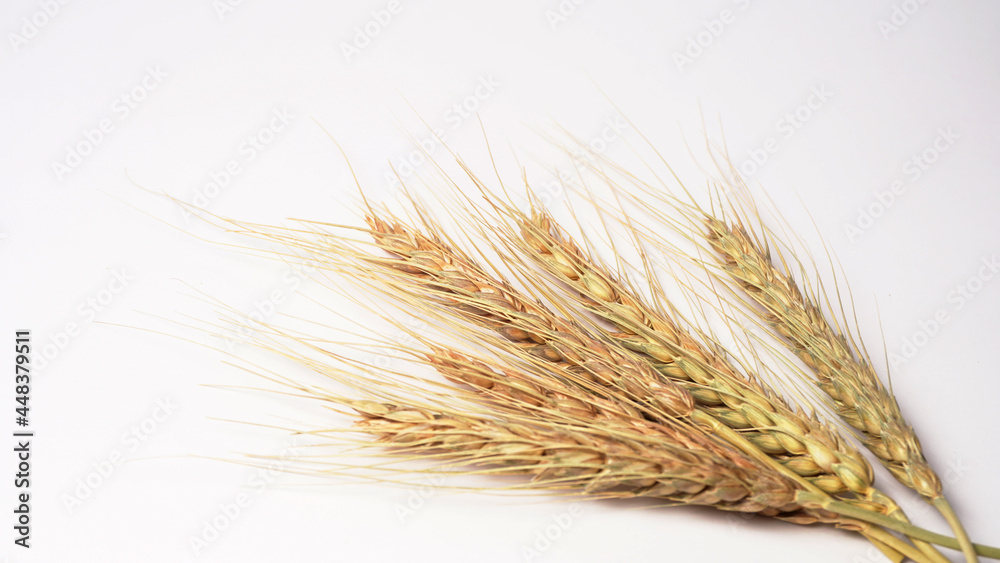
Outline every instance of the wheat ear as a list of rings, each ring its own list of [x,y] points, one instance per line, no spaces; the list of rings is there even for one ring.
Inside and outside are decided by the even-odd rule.
[[[363,400],[343,402],[365,417],[355,424],[360,431],[376,436],[379,442],[404,459],[437,460],[440,471],[468,475],[530,475],[532,480],[519,488],[583,494],[591,498],[655,498],[674,505],[704,505],[723,510],[755,513],[801,523],[822,522],[856,530],[862,523],[816,506],[805,509],[794,500],[802,492],[780,474],[715,442],[692,426],[649,426],[652,432],[638,432],[632,423],[594,425],[584,420],[581,425],[544,426],[456,413],[442,413],[420,407]],[[930,560],[894,536],[878,530],[872,534],[918,563]]]
[[[750,461],[687,429],[659,426],[652,432],[645,433],[626,422],[595,428],[592,424],[552,426],[453,413],[445,414],[414,406],[402,406],[370,401],[354,401],[350,405],[366,418],[356,425],[363,431],[378,437],[379,442],[393,448],[395,454],[425,458],[432,457],[446,463],[450,469],[487,466],[483,473],[531,475],[531,488],[577,491],[600,498],[648,497],[662,499],[679,505],[704,505],[726,510],[758,513],[771,516],[801,510],[794,502],[795,488],[781,476],[764,470]],[[830,513],[830,522],[836,521],[836,516]]]
[[[895,397],[881,382],[863,351],[849,344],[847,338],[828,323],[821,309],[812,299],[799,290],[794,280],[775,265],[768,248],[752,238],[738,218],[730,224],[706,214],[704,218],[708,241],[719,257],[726,273],[764,311],[758,311],[773,330],[784,338],[790,349],[815,373],[818,385],[831,399],[838,415],[862,433],[864,444],[900,482],[921,494],[939,509],[952,527],[968,561],[977,561],[971,541],[943,494],[941,481],[926,460],[914,430],[903,417]]]

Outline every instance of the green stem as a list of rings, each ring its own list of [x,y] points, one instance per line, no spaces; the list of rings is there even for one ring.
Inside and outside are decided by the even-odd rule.
[[[904,541],[878,527],[872,527],[862,533],[871,540],[873,539],[883,543],[896,550],[917,563],[935,563],[932,559]]]
[[[878,540],[864,531],[857,532],[866,539],[880,551],[887,559],[893,563],[902,563],[906,558],[903,554]],[[867,523],[866,526],[870,526]]]
[[[886,506],[887,510],[886,514],[891,517],[906,523],[910,525],[911,522],[898,504],[891,498],[876,489],[872,489],[870,498],[868,499]],[[944,557],[936,547],[929,543],[911,538],[912,543],[925,554],[937,563],[952,563],[948,559]]]
[[[910,538],[913,544],[931,559],[937,563],[952,563],[946,558],[930,543],[912,538]],[[912,524],[902,512],[899,512],[895,517],[896,519],[908,524]]]
[[[826,509],[832,512],[899,532],[913,539],[920,540],[957,550],[961,549],[960,542],[954,538],[933,532],[895,519],[891,517],[872,512],[841,501],[834,500],[827,496],[801,490],[796,496],[796,501],[803,505]],[[973,543],[972,545],[978,555],[1000,560],[1000,548]]]
[[[943,495],[931,500],[931,503],[935,506],[945,519],[955,534],[957,539],[961,545],[961,549],[966,558],[967,563],[978,563],[978,558],[976,552],[971,540],[955,512]]]

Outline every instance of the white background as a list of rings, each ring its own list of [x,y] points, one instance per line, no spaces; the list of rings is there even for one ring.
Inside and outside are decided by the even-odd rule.
[[[403,0],[387,25],[370,23],[387,2],[271,2],[247,0],[227,12],[211,1],[67,3],[12,0],[2,5],[0,61],[0,264],[0,334],[3,362],[12,362],[13,330],[32,328],[38,348],[61,345],[32,385],[32,549],[13,546],[12,442],[5,441],[0,492],[0,556],[10,561],[182,561],[195,559],[189,539],[243,491],[252,501],[200,555],[201,561],[518,561],[569,503],[434,492],[405,520],[396,513],[412,499],[407,489],[372,486],[333,487],[284,477],[261,492],[248,484],[253,470],[188,454],[234,459],[240,452],[280,453],[288,438],[279,432],[218,422],[210,417],[271,422],[298,409],[290,399],[201,386],[220,383],[253,385],[252,377],[222,364],[220,354],[188,342],[119,325],[192,336],[145,313],[176,320],[209,314],[186,284],[248,313],[275,289],[293,293],[286,266],[227,251],[172,228],[210,234],[137,185],[193,202],[225,164],[236,159],[241,171],[204,206],[229,217],[276,223],[289,216],[358,223],[342,206],[357,195],[347,167],[320,124],[344,146],[369,198],[388,197],[387,164],[407,157],[428,134],[418,118],[445,132],[448,145],[482,170],[485,144],[477,119],[448,113],[455,104],[474,104],[510,178],[518,176],[508,150],[540,145],[531,128],[557,122],[584,139],[597,138],[618,107],[699,186],[683,142],[701,143],[703,115],[716,140],[720,124],[738,165],[771,137],[778,148],[754,174],[794,224],[810,228],[803,206],[844,265],[859,303],[861,332],[881,358],[880,336],[890,352],[902,350],[905,338],[921,344],[914,358],[893,370],[894,389],[974,538],[996,545],[1000,506],[995,412],[1000,398],[1000,280],[976,279],[982,264],[1000,253],[997,153],[1000,148],[1000,6],[992,2],[708,2],[514,1],[490,3]],[[632,510],[627,503],[585,504],[539,561],[877,561],[867,543],[849,534],[688,509]],[[276,110],[294,117],[252,161],[239,149],[249,135],[263,134]],[[916,179],[906,164],[949,128],[956,136],[935,162]],[[879,470],[878,480],[928,527],[942,530],[942,523]],[[780,120],[807,102],[815,88],[831,93],[790,135]],[[67,499],[117,452],[127,459],[68,509]],[[13,432],[12,376],[0,384],[0,428]],[[844,231],[868,207],[880,216],[858,237]],[[69,172],[53,169],[81,142],[87,155]],[[898,179],[905,190],[879,212],[877,195]],[[104,119],[114,126],[90,152],[84,140]],[[929,339],[918,332],[940,310],[948,321]],[[139,446],[122,436],[145,421],[149,432]],[[959,308],[954,288],[968,283],[978,293]],[[159,401],[176,406],[161,422],[149,423]],[[121,288],[100,311],[86,303]],[[480,81],[496,83],[495,91],[474,99]],[[125,114],[120,97],[142,97]],[[612,158],[626,149],[618,142],[606,149]],[[113,281],[115,271],[130,279],[125,287]],[[375,37],[356,38],[368,23]],[[79,328],[67,339],[67,322]]]

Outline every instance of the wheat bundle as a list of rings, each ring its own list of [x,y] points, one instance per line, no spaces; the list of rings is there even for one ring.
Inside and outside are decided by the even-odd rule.
[[[405,462],[431,464],[427,471],[476,476],[517,475],[527,478],[505,488],[580,495],[586,498],[649,498],[673,505],[699,505],[757,514],[799,524],[826,524],[860,533],[894,560],[947,561],[934,545],[963,550],[968,560],[1000,554],[996,548],[972,544],[942,496],[940,482],[929,467],[892,394],[881,383],[861,349],[827,321],[821,309],[773,260],[768,247],[737,221],[728,221],[673,197],[662,197],[680,220],[656,209],[665,226],[705,236],[703,247],[718,254],[720,279],[730,280],[815,375],[817,383],[833,400],[837,413],[865,435],[863,442],[899,479],[941,507],[956,533],[957,540],[912,525],[892,498],[875,488],[872,467],[847,436],[810,407],[792,404],[748,363],[733,356],[711,332],[685,320],[652,280],[648,300],[622,270],[609,267],[579,245],[535,199],[525,209],[488,192],[480,180],[462,166],[487,203],[481,207],[466,199],[462,212],[473,224],[455,238],[483,235],[484,245],[456,243],[420,204],[411,199],[415,222],[364,203],[366,228],[302,221],[295,227],[278,227],[207,217],[228,229],[285,246],[278,254],[355,282],[378,300],[395,304],[399,313],[422,317],[449,338],[441,339],[411,332],[407,345],[396,345],[416,363],[434,370],[441,379],[432,381],[396,369],[373,377],[369,368],[328,351],[321,340],[292,335],[275,327],[257,342],[358,391],[353,397],[287,380],[283,382],[340,410],[361,415],[350,430],[375,439],[360,442],[367,449]],[[320,361],[277,343],[283,337],[321,353]],[[656,239],[624,218],[633,241]],[[617,186],[603,170],[598,176]]]

